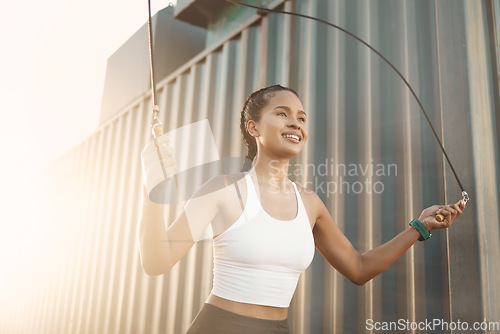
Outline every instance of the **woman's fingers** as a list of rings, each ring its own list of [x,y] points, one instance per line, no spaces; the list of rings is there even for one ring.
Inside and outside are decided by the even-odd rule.
[[[442,222],[444,220],[444,216],[440,213],[441,208],[445,207],[443,205],[439,205],[435,210],[432,215],[433,215],[435,220],[438,222]]]
[[[445,218],[446,223],[444,224],[449,225],[452,221],[462,214],[463,210],[465,207],[463,201],[459,201],[459,202],[441,207],[436,213],[436,214],[440,214],[444,216]]]
[[[452,222],[458,217],[460,216],[465,208],[465,203],[461,200],[458,202],[453,204],[445,205],[435,205],[423,210],[419,218],[419,219],[429,231],[436,229],[446,228],[450,227]],[[439,215],[442,215],[443,219],[440,219]]]
[[[451,220],[451,213],[445,208],[440,208],[442,209],[438,210],[437,214],[443,216],[444,218],[445,219],[441,220],[438,221],[442,228],[443,227],[448,227]]]
[[[459,206],[458,204],[452,204],[451,207],[452,208],[454,209],[456,213],[456,217],[460,216],[461,215],[463,211]]]

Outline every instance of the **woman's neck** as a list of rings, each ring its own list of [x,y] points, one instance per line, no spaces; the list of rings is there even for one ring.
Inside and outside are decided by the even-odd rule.
[[[277,186],[282,189],[286,189],[289,185],[288,173],[289,163],[289,159],[279,159],[271,158],[267,156],[258,154],[254,160],[254,164],[253,171],[256,173],[259,184],[269,186]]]

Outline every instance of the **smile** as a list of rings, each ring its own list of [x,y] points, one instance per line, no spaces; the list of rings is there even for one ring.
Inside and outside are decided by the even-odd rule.
[[[298,136],[293,134],[283,134],[282,136],[286,139],[294,143],[299,143],[301,140],[302,139]]]

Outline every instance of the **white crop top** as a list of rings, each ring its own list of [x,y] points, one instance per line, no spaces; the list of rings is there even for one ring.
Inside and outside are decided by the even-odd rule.
[[[238,302],[278,307],[289,307],[293,295],[300,275],[310,264],[313,258],[315,245],[308,217],[296,185],[292,182],[296,196],[298,210],[295,218],[288,221],[277,220],[271,217],[262,207],[250,176],[246,173],[247,193],[247,199],[242,213],[238,220],[225,231],[213,240],[214,258],[214,276],[212,293],[219,297]]]

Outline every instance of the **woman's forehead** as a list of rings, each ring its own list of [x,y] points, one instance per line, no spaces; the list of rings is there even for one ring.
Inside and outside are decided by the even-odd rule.
[[[274,93],[270,97],[268,101],[268,106],[272,108],[281,105],[298,110],[305,110],[301,101],[293,92],[287,91],[279,91]]]

